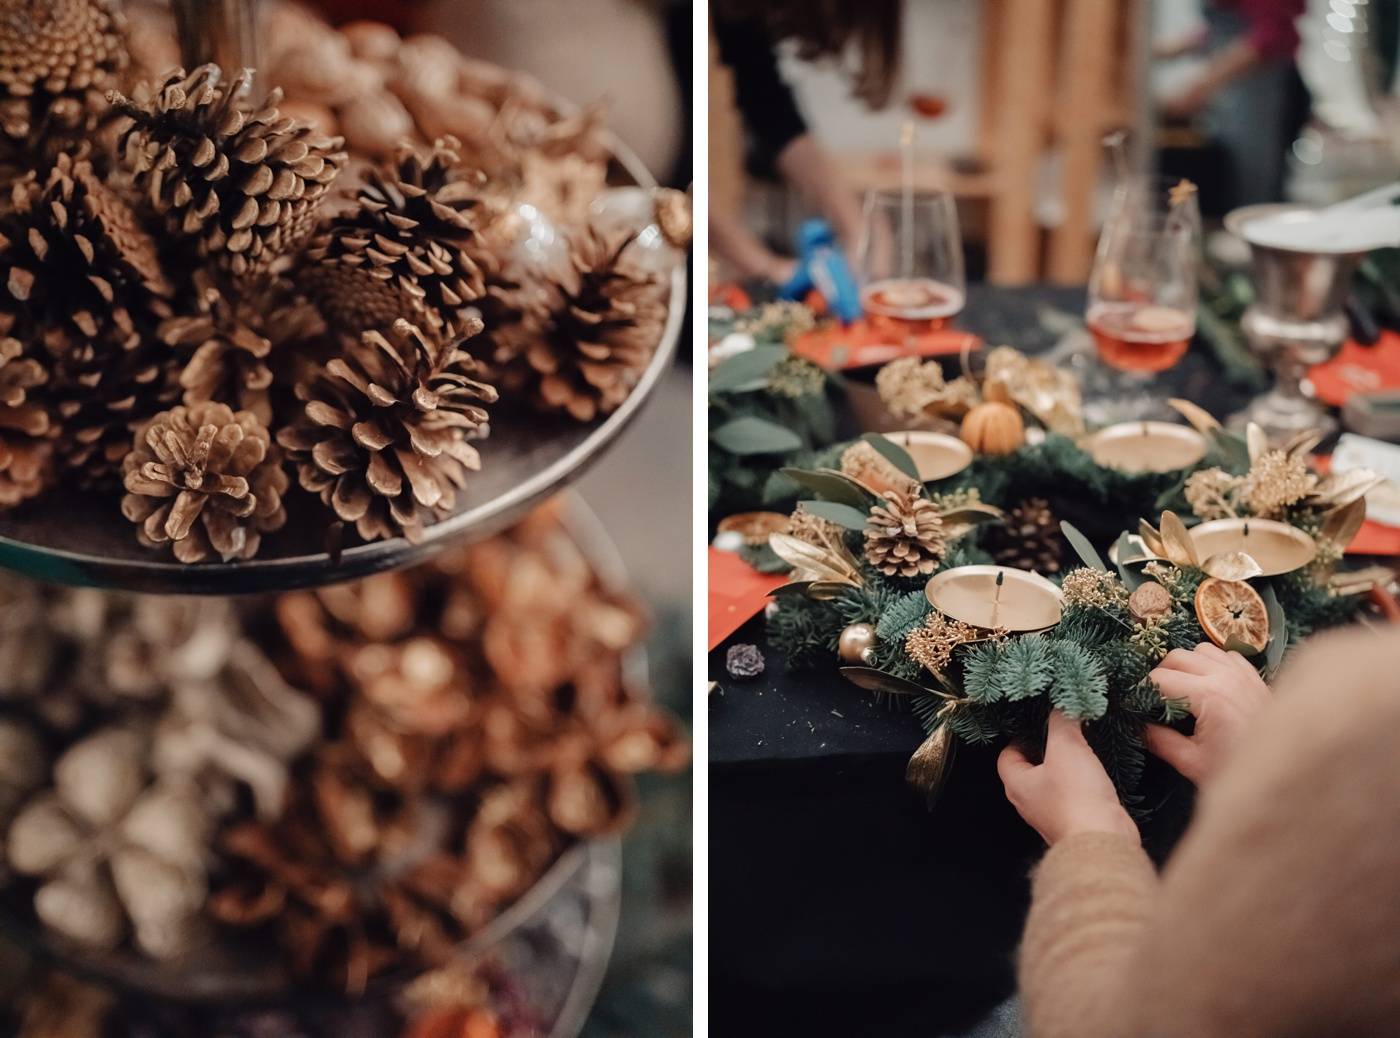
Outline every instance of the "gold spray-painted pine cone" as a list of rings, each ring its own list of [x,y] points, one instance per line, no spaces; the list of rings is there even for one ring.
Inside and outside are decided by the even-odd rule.
[[[387,335],[370,330],[296,389],[305,411],[297,421],[279,431],[277,439],[297,466],[301,487],[319,495],[341,521],[354,524],[361,537],[370,540],[399,536],[419,540],[429,522],[451,512],[468,471],[480,468],[479,452],[469,441],[483,434],[488,415],[481,405],[496,401],[496,389],[476,379],[477,363],[460,347],[461,339],[434,340],[405,320],[398,320]]]
[[[438,140],[425,158],[409,144],[399,149],[391,163],[368,173],[351,209],[340,215],[309,243],[300,279],[337,331],[353,335],[388,326],[401,317],[433,334],[459,335],[471,317],[470,307],[484,292],[483,273],[475,257],[481,246],[474,242],[482,205],[480,181],[459,168],[458,142],[451,137]]]
[[[263,534],[281,528],[287,516],[281,499],[290,482],[268,431],[249,411],[236,412],[221,403],[178,406],[145,423],[123,465],[126,494],[122,502],[123,514],[137,526],[138,539],[149,547],[169,546],[180,562],[195,563],[218,557],[225,561],[254,557]]]
[[[203,65],[187,75],[182,68],[168,73],[159,83],[140,85],[130,98],[113,91],[108,98],[130,122],[120,137],[123,158],[152,208],[163,217],[168,233],[194,241],[197,254],[236,276],[260,272],[303,244],[314,228],[317,209],[346,159],[341,138],[328,138],[300,122],[279,114],[280,90],[272,90],[261,104],[253,105],[248,96],[253,73],[245,68],[227,78],[216,65]]]
[[[893,489],[885,494],[882,503],[871,509],[865,530],[865,558],[887,576],[913,577],[931,574],[937,567],[946,551],[947,544],[942,517],[936,504],[924,497]]]

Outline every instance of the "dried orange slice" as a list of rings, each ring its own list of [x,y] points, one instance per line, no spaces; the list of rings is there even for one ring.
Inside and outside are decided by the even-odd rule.
[[[1269,623],[1266,607],[1260,595],[1246,582],[1230,581],[1212,577],[1200,583],[1194,602],[1196,615],[1205,634],[1218,646],[1224,648],[1233,642],[1249,646],[1255,651],[1262,651],[1269,638]]]

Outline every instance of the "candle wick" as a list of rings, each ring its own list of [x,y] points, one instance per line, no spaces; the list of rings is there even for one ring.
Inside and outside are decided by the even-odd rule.
[[[991,617],[990,627],[994,630],[997,628],[1000,602],[1000,597],[1005,575],[1004,571],[999,571],[996,576],[995,585],[993,609]]]

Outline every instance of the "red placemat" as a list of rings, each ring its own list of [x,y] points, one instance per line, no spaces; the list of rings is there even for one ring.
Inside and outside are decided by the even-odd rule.
[[[1333,407],[1341,407],[1353,392],[1375,392],[1388,389],[1400,388],[1400,334],[1386,329],[1373,346],[1367,347],[1349,339],[1334,358],[1311,369],[1309,376],[1319,400]]]
[[[760,574],[734,553],[709,547],[708,555],[708,651],[712,651],[743,624],[763,609],[771,591],[787,582],[786,575]]]
[[[978,336],[951,327],[915,335],[911,341],[905,343],[903,330],[892,330],[878,319],[864,318],[847,326],[834,322],[824,324],[795,338],[790,346],[793,352],[829,370],[842,370],[883,364],[903,356],[935,357],[960,354],[964,349],[973,350],[981,347],[982,341]]]

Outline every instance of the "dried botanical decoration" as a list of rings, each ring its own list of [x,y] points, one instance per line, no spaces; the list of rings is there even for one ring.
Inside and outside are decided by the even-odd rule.
[[[840,471],[860,483],[872,492],[881,495],[896,492],[909,496],[920,496],[923,485],[916,479],[909,477],[866,440],[858,440],[842,453],[840,461]]]
[[[167,396],[163,352],[147,339],[152,324],[169,313],[167,300],[172,290],[160,268],[155,244],[125,202],[97,178],[89,161],[62,153],[44,177],[32,172],[13,187],[11,205],[0,217],[0,264],[6,291],[0,299],[0,330],[38,350],[37,359],[50,371],[45,393],[65,434],[56,443],[66,462],[90,481],[115,470],[120,461],[131,422],[149,416]]]
[[[8,821],[23,800],[44,783],[48,774],[48,757],[42,738],[33,726],[23,721],[0,718],[0,821]]]
[[[882,402],[892,415],[903,420],[919,420],[935,417],[959,419],[982,399],[975,384],[965,377],[946,380],[938,362],[911,356],[897,359],[881,367],[876,376],[876,387]]]
[[[896,490],[885,494],[882,503],[871,508],[865,530],[865,556],[867,561],[888,576],[912,577],[932,574],[948,548],[943,518],[936,504],[927,498]]]
[[[1186,499],[1195,515],[1205,521],[1236,516],[1235,500],[1243,481],[1242,477],[1232,475],[1219,468],[1210,468],[1192,473],[1187,479],[1184,489]]]
[[[573,241],[569,268],[558,286],[559,300],[541,337],[527,343],[523,356],[509,378],[529,384],[535,403],[548,410],[562,411],[579,421],[588,421],[616,410],[635,387],[659,343],[667,312],[665,285],[659,277],[634,270],[625,262],[625,252],[632,239],[611,240],[590,229]]]
[[[1117,576],[1106,571],[1088,567],[1081,567],[1070,571],[1064,578],[1061,588],[1066,605],[1105,609],[1124,605],[1128,599],[1128,592]]]
[[[42,879],[33,903],[41,922],[79,944],[104,950],[119,945],[129,924],[139,947],[152,957],[167,958],[186,952],[199,937],[200,912],[205,898],[204,855],[211,823],[194,788],[179,782],[151,782],[144,766],[146,736],[129,728],[106,728],[69,747],[53,765],[53,787],[31,798],[11,823],[5,845],[9,864],[17,873]]]
[[[160,215],[170,236],[192,240],[197,255],[236,276],[261,271],[304,242],[313,229],[317,209],[346,159],[340,138],[328,138],[278,113],[281,91],[274,89],[260,105],[250,104],[251,70],[240,70],[227,79],[216,65],[204,65],[189,73],[177,68],[156,83],[140,85],[129,98],[113,91],[108,98],[130,121],[121,138],[122,156],[149,205]]]
[[[983,632],[965,622],[949,618],[935,610],[923,622],[911,630],[905,638],[905,649],[909,656],[932,673],[941,674],[946,670],[955,648],[985,636]]]
[[[138,538],[148,547],[170,546],[176,558],[189,564],[217,557],[225,561],[254,557],[264,534],[280,528],[287,517],[281,500],[289,482],[267,429],[248,411],[235,412],[224,404],[204,403],[178,407],[157,416],[140,429],[134,446],[122,465],[126,494],[122,501],[123,514],[138,527]]]
[[[740,680],[752,679],[762,674],[765,668],[765,662],[761,650],[754,644],[735,644],[726,651],[725,668],[730,677]]]
[[[388,336],[372,330],[296,388],[305,413],[298,421],[278,432],[278,440],[298,469],[301,487],[316,494],[342,521],[353,523],[366,541],[397,536],[420,539],[429,523],[452,510],[469,471],[480,467],[479,453],[469,441],[482,434],[488,416],[482,405],[496,401],[496,389],[474,378],[478,366],[457,340],[434,341],[406,321],[398,320]]]
[[[51,415],[41,398],[36,399],[33,391],[44,386],[49,378],[48,370],[37,360],[23,355],[23,346],[16,338],[0,338],[0,508],[9,508],[35,496],[43,490],[48,477],[52,446],[49,435],[53,427]]]
[[[1309,467],[1307,454],[1278,450],[1267,450],[1252,460],[1250,469],[1239,487],[1239,494],[1251,514],[1263,518],[1277,517],[1288,507],[1301,501],[1317,487],[1317,477]]]
[[[1218,646],[1229,647],[1233,644],[1240,644],[1256,652],[1261,651],[1269,639],[1270,628],[1267,608],[1258,592],[1246,582],[1207,577],[1199,586],[1194,601],[1196,616],[1207,636]]]
[[[275,344],[286,349],[321,334],[325,328],[314,308],[296,295],[287,279],[272,276],[249,291],[235,292],[218,285],[206,270],[196,271],[194,303],[190,313],[180,313],[162,322],[157,330],[161,340],[187,356],[179,380],[186,406],[216,401],[253,414],[265,426],[274,421],[269,393],[274,374],[269,359]]]
[[[455,138],[438,140],[426,157],[410,145],[398,149],[392,162],[367,174],[351,209],[335,218],[309,243],[299,278],[337,331],[352,335],[389,326],[402,317],[433,335],[462,336],[474,320],[470,307],[485,291],[482,270],[472,256],[480,216],[482,181],[461,168]]]
[[[114,85],[130,59],[123,38],[124,22],[116,0],[6,0],[0,7],[0,133],[22,152],[42,154],[45,148],[81,139],[95,127],[105,91]]]
[[[844,535],[843,529],[837,524],[818,516],[799,505],[788,519],[784,533],[817,547],[822,547],[832,543],[840,543]]]

